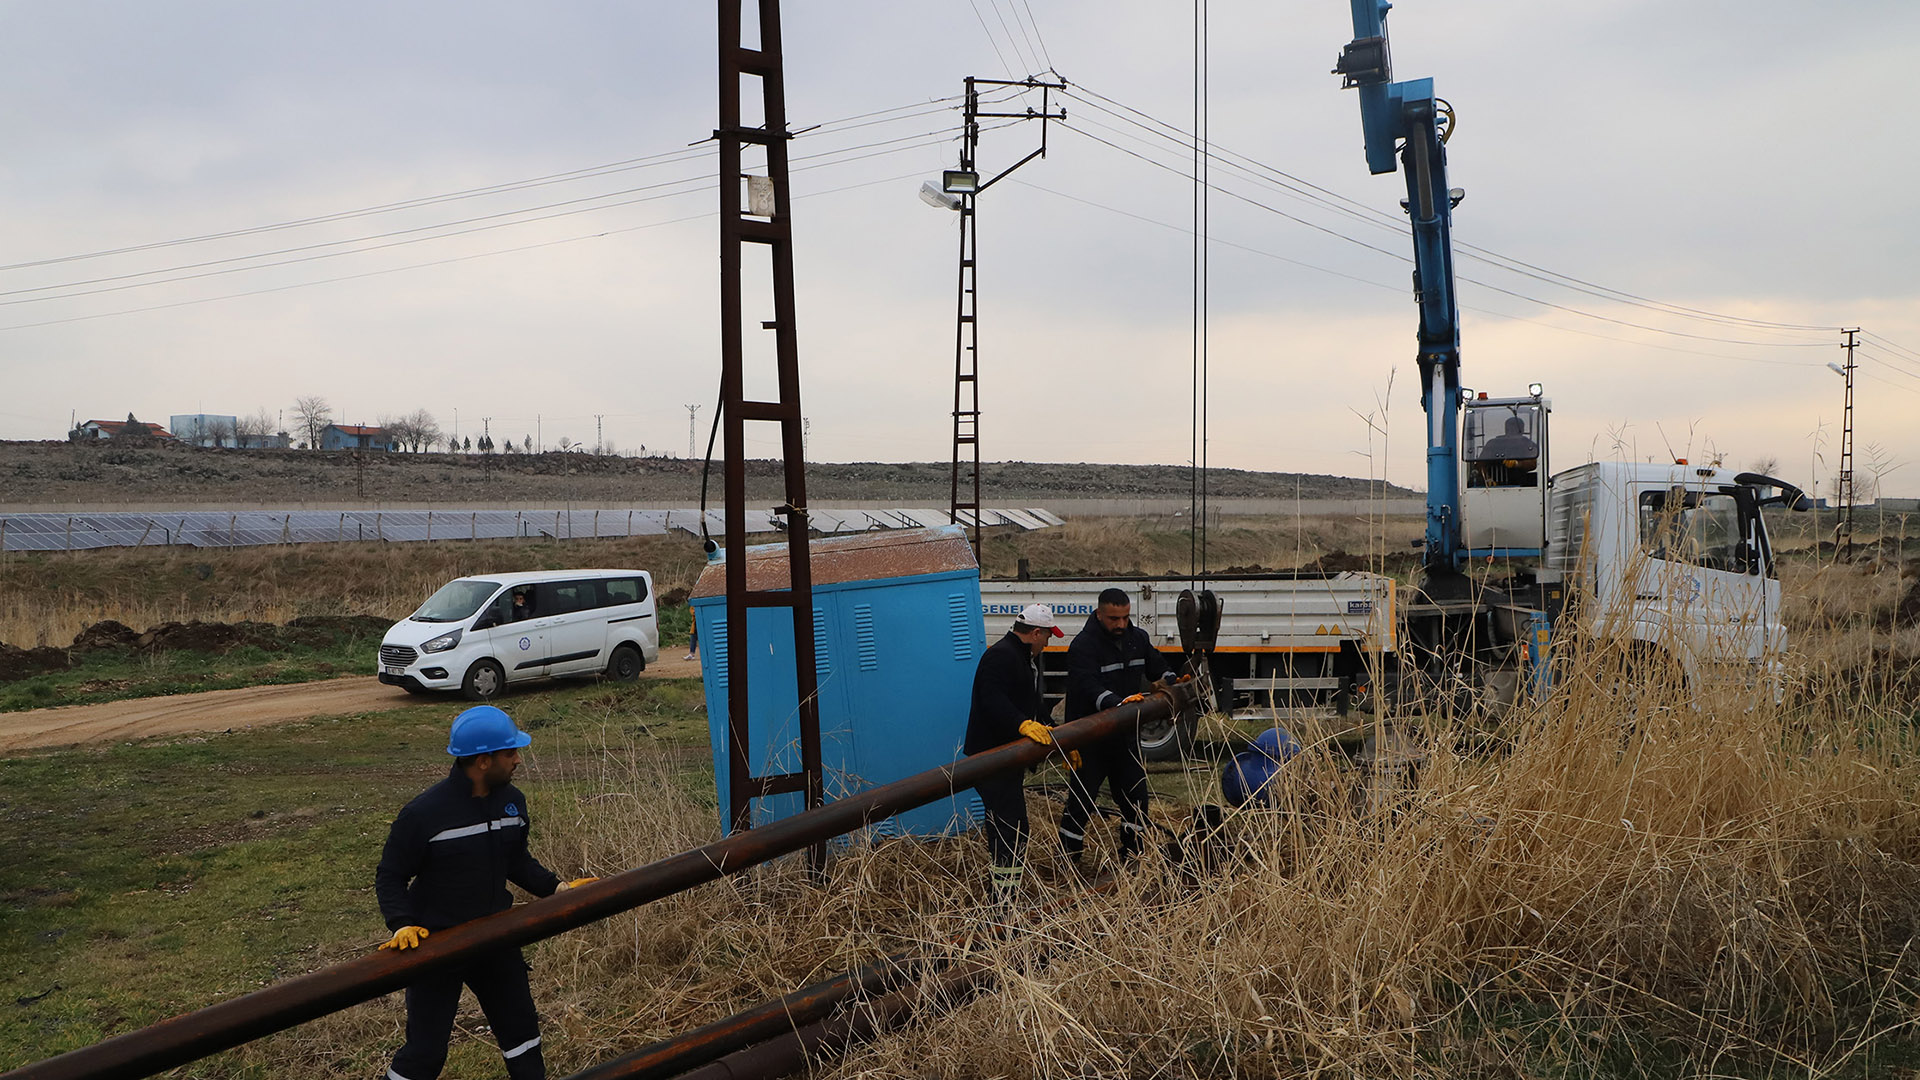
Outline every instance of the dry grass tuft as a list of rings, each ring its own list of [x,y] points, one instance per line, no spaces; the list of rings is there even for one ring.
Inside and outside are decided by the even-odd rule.
[[[834,1076],[1561,1075],[1809,1074],[1865,1068],[1886,1045],[1912,1051],[1920,1001],[1920,810],[1920,755],[1912,717],[1856,695],[1781,708],[1756,693],[1637,697],[1635,716],[1624,716],[1605,672],[1574,679],[1566,696],[1511,721],[1508,751],[1488,757],[1455,750],[1450,730],[1426,730],[1420,768],[1382,780],[1322,743],[1291,764],[1283,808],[1230,815],[1218,874],[1186,880],[1157,851],[1102,892],[1046,903],[1084,890],[1054,861],[1051,800],[1036,796],[1030,899],[1011,936],[975,942],[996,967],[997,991],[853,1053]],[[977,837],[857,845],[840,852],[823,887],[790,861],[660,902],[538,947],[534,966],[555,1070],[584,1066],[896,951],[952,952],[969,931],[1000,917],[980,901],[986,866]],[[715,836],[712,790],[686,780],[701,751],[635,753],[612,727],[592,766],[536,773],[530,786],[546,803],[539,833],[551,864],[600,872],[647,863]],[[315,1062],[363,1039],[395,1045],[358,1010],[302,1034]],[[1184,811],[1161,802],[1157,816],[1177,827]]]

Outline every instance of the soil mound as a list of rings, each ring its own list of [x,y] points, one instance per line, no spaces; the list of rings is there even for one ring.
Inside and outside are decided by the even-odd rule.
[[[151,628],[137,637],[134,643],[140,649],[179,651],[185,650],[215,653],[225,653],[244,645],[269,647],[278,644],[278,628],[271,624],[256,622],[243,622],[231,624],[201,622],[197,620],[185,623],[169,622]]]
[[[112,620],[104,620],[85,627],[75,638],[70,648],[78,653],[133,645],[140,635],[128,625]]]
[[[71,657],[66,650],[50,646],[27,649],[0,643],[0,681],[11,681],[50,671],[64,670],[72,666]]]

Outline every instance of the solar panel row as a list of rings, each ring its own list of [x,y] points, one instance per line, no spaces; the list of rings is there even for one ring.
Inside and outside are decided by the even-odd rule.
[[[77,515],[38,513],[0,515],[0,551],[54,551],[143,546],[227,547],[359,541],[408,542],[518,538],[547,539],[666,535],[672,531],[701,536],[703,515],[698,509],[502,510],[449,510],[429,511],[198,511],[163,514],[112,513]],[[886,508],[860,509],[810,510],[809,520],[814,532],[835,533],[941,525],[949,521],[945,510]],[[1063,524],[1062,519],[1044,510],[984,510],[979,517],[987,526],[1010,525],[1029,530]],[[744,511],[745,530],[758,534],[780,531],[786,524],[767,509]],[[711,510],[704,513],[705,532],[718,536],[726,531],[726,514]],[[962,512],[962,524],[973,525],[973,514]]]

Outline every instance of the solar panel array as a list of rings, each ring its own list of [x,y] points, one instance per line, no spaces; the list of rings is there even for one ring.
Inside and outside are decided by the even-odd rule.
[[[200,511],[169,513],[106,513],[73,515],[49,513],[0,514],[0,551],[61,551],[116,547],[155,546],[231,547],[279,544],[364,541],[409,542],[519,538],[563,540],[581,538],[667,535],[676,531],[700,536],[702,514],[698,509],[498,510],[447,509],[427,511]],[[809,516],[815,532],[841,533],[947,524],[945,510],[878,508],[874,509],[814,509]],[[1063,519],[1043,509],[983,509],[978,513],[982,524],[1033,530],[1064,524]],[[748,533],[776,532],[775,514],[754,509],[744,514]],[[706,530],[717,537],[725,532],[724,512],[706,511]],[[973,512],[963,511],[962,525],[974,525]]]

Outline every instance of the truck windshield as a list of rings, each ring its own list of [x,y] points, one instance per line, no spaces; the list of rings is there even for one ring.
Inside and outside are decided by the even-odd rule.
[[[1467,483],[1469,487],[1533,487],[1538,486],[1540,409],[1536,404],[1469,404],[1465,417],[1463,457],[1468,464]]]
[[[488,581],[460,580],[447,584],[430,597],[411,617],[412,621],[431,622],[453,622],[463,620],[475,613],[485,601],[499,589],[499,583]]]

